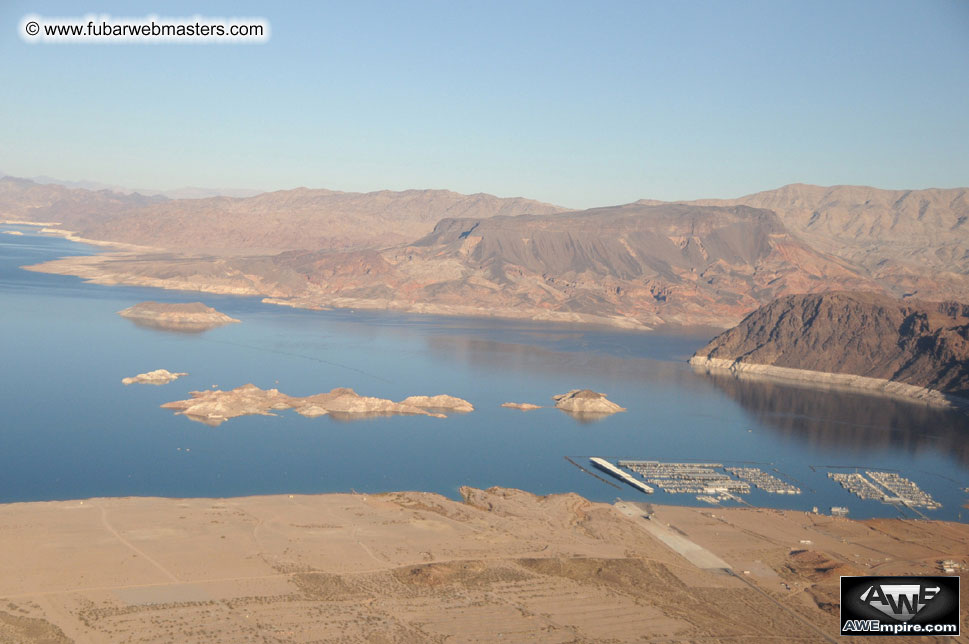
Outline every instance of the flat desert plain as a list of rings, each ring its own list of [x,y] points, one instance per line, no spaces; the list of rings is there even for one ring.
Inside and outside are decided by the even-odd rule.
[[[0,505],[0,642],[32,643],[375,642],[821,642],[837,640],[839,574],[938,574],[942,558],[969,564],[969,525],[939,522],[890,520],[857,521],[792,511],[654,506],[630,503],[596,504],[574,495],[536,496],[516,490],[462,488],[463,502],[418,492],[206,499],[121,498]]]

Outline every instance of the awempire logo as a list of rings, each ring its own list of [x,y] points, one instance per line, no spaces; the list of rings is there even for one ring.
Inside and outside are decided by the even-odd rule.
[[[959,577],[955,576],[939,577],[841,577],[841,635],[947,635],[956,636],[960,634],[959,621]]]

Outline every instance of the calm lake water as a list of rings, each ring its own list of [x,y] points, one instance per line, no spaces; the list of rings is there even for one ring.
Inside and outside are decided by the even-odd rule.
[[[33,233],[29,227],[1,226],[25,236],[0,235],[0,405],[0,502],[115,496],[215,497],[276,493],[375,492],[406,489],[431,491],[457,498],[460,485],[517,487],[540,494],[573,491],[595,500],[624,499],[697,505],[694,495],[641,494],[625,486],[617,490],[566,462],[565,455],[588,467],[587,456],[677,461],[751,462],[772,474],[774,467],[805,490],[802,495],[781,497],[756,490],[744,497],[753,505],[802,509],[847,505],[853,517],[898,516],[894,507],[855,498],[826,477],[829,471],[894,470],[912,479],[944,505],[929,517],[961,520],[969,478],[969,416],[856,393],[831,392],[694,374],[685,360],[711,337],[711,332],[641,333],[525,323],[341,311],[309,312],[262,304],[259,299],[85,284],[76,278],[25,272],[20,266],[96,249]],[[161,403],[186,398],[191,390],[235,387],[249,382],[299,396],[346,386],[364,394],[399,400],[409,395],[447,393],[470,400],[477,410],[447,418],[389,417],[342,422],[326,417],[307,419],[287,410],[274,417],[242,416],[213,429],[160,408]],[[198,334],[174,333],[136,326],[115,312],[143,300],[202,301],[244,322]],[[600,390],[629,411],[594,422],[581,422],[552,407],[524,413],[499,407],[505,401],[551,404],[550,396],[576,388]],[[190,373],[167,386],[121,385],[121,378],[159,368]]]

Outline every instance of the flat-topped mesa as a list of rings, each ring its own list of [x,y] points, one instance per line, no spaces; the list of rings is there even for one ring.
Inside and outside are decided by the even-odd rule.
[[[701,370],[729,371],[736,375],[757,375],[823,386],[848,387],[948,406],[969,407],[969,306],[952,302],[938,303],[898,299],[874,293],[832,292],[823,294],[786,296],[755,310],[738,325],[716,337],[690,359],[690,364]]]
[[[607,399],[605,394],[586,389],[575,389],[563,394],[552,396],[556,403],[556,408],[575,414],[592,415],[612,414],[626,411],[626,409]]]
[[[431,416],[441,418],[446,417],[440,410],[463,412],[473,411],[473,406],[467,401],[453,396],[412,396],[400,402],[360,395],[350,388],[335,388],[329,392],[303,397],[295,397],[284,394],[275,389],[264,390],[253,384],[247,384],[229,391],[216,390],[192,391],[190,399],[165,403],[161,407],[178,410],[177,414],[184,415],[192,420],[216,427],[230,418],[246,415],[272,415],[273,410],[292,409],[303,416],[312,417],[327,415],[340,419],[351,419],[371,416],[403,414]]]
[[[123,317],[130,319],[140,325],[178,331],[198,332],[240,321],[200,302],[184,303],[166,303],[149,301],[140,303],[118,312]]]
[[[189,374],[182,372],[171,372],[165,369],[158,369],[149,372],[136,375],[137,376],[123,378],[121,382],[125,385],[136,384],[143,384],[162,385],[167,384],[179,378]]]

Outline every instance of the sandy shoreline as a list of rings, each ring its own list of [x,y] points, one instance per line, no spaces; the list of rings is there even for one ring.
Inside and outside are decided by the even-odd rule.
[[[740,377],[755,379],[759,378],[803,384],[807,386],[840,390],[849,390],[918,402],[941,407],[969,410],[969,399],[949,395],[938,391],[889,380],[856,375],[815,371],[741,362],[733,360],[700,356],[693,356],[688,363],[699,371],[712,371],[731,374]]]
[[[78,277],[89,283],[112,286],[119,285],[201,292],[224,295],[261,296],[264,303],[306,310],[354,309],[444,316],[536,321],[606,327],[639,331],[652,331],[653,327],[631,318],[539,309],[519,310],[512,308],[483,308],[470,305],[411,302],[405,300],[352,298],[336,296],[302,297],[279,292],[276,287],[266,284],[257,276],[235,272],[218,282],[172,277],[160,278],[144,273],[145,267],[155,260],[151,254],[168,253],[164,249],[80,237],[75,232],[53,227],[59,225],[55,222],[6,221],[1,223],[39,226],[41,233],[58,236],[74,242],[111,248],[114,252],[60,258],[20,268],[29,271]],[[138,261],[140,272],[136,274],[118,267],[118,263]]]
[[[39,232],[45,234],[63,237],[67,240],[78,243],[121,249],[131,251],[141,251],[141,252],[158,250],[151,247],[121,242],[114,242],[81,237],[76,232],[58,228],[48,227],[43,227]]]
[[[315,301],[302,301],[298,298],[279,298],[267,297],[261,300],[265,303],[301,309],[316,310],[338,309],[351,310],[356,309],[457,317],[494,318],[514,321],[520,320],[607,327],[626,330],[651,331],[655,328],[629,318],[618,318],[570,312],[530,309],[522,311],[510,308],[486,308],[464,305],[411,302],[387,299],[368,299],[337,297],[330,297]]]
[[[144,263],[152,261],[134,250],[146,251],[151,250],[139,247],[118,246],[128,251],[62,258],[20,267],[29,271],[78,277],[89,283],[112,286],[121,285],[208,293],[222,295],[259,296],[264,303],[305,310],[360,310],[487,319],[503,319],[513,321],[533,321],[579,325],[637,331],[650,331],[655,329],[630,318],[618,318],[579,313],[532,309],[521,311],[509,308],[484,308],[465,305],[427,303],[388,299],[367,299],[330,296],[315,298],[291,297],[277,291],[276,287],[264,284],[257,276],[239,273],[231,273],[221,278],[221,282],[179,278],[160,278],[149,275],[131,273],[112,267],[113,262],[137,261],[141,263],[140,269],[144,271]],[[98,243],[68,236],[63,234],[66,238],[85,243]]]
[[[13,225],[28,226],[39,228],[38,232],[42,234],[62,237],[69,241],[90,245],[113,248],[135,252],[142,252],[157,251],[158,249],[152,247],[121,242],[117,242],[81,237],[76,232],[60,228],[60,222],[39,222],[19,220],[0,220],[0,225]]]
[[[791,511],[593,503],[573,494],[538,497],[518,490],[462,488],[464,503],[428,493],[289,495],[219,499],[113,498],[0,505],[0,641],[35,642],[279,641],[306,642],[345,637],[344,641],[638,641],[644,637],[683,639],[785,639],[795,632],[802,641],[831,641],[837,631],[837,587],[839,574],[936,574],[941,558],[969,563],[969,525],[931,521],[875,520],[861,522]]]
[[[20,220],[0,220],[0,225],[6,224],[7,225],[16,225],[40,227],[52,227],[61,225],[60,222],[40,222]]]

